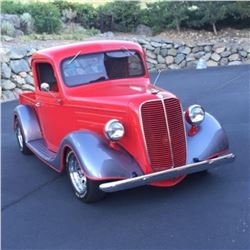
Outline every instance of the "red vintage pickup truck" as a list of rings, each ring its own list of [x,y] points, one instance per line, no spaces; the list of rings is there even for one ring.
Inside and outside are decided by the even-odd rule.
[[[39,51],[32,56],[32,68],[35,85],[35,93],[22,93],[19,99],[20,103],[14,111],[14,127],[20,151],[25,154],[33,153],[49,166],[58,172],[67,171],[75,193],[83,202],[91,202],[101,199],[107,193],[136,187],[148,184],[158,186],[167,187],[175,185],[185,178],[187,174],[206,170],[224,163],[233,159],[234,155],[229,152],[228,140],[223,129],[216,119],[197,104],[190,106],[184,113],[180,100],[173,94],[150,83],[144,52],[138,44],[132,42],[118,41],[93,41],[51,48]]]

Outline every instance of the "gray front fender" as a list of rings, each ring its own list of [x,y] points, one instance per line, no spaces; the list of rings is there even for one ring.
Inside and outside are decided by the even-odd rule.
[[[204,121],[200,125],[199,132],[195,135],[191,137],[187,136],[187,163],[192,163],[194,158],[198,158],[200,160],[204,160],[219,152],[225,151],[226,152],[229,148],[228,140],[224,130],[219,123],[213,116],[208,113],[206,113]],[[190,130],[190,125],[186,123],[186,131]]]
[[[85,173],[89,178],[96,179],[116,179],[130,178],[136,175],[142,175],[143,173],[137,163],[127,152],[122,149],[118,150],[113,149],[108,145],[106,141],[97,134],[89,131],[78,131],[70,134],[64,139],[63,143],[63,147],[68,146],[76,152],[81,165],[83,168]]]

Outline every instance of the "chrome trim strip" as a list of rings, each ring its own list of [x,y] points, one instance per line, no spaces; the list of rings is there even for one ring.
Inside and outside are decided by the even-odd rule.
[[[186,150],[186,164],[187,162],[187,156],[188,150],[187,146],[188,148],[187,141],[187,133],[185,123],[185,111],[183,111],[183,106],[180,100],[179,101],[179,105],[180,103],[182,117],[183,123],[183,127],[185,135],[185,140],[186,148],[185,146]]]
[[[172,142],[171,140],[169,127],[168,122],[168,118],[166,108],[164,101],[168,99],[172,99],[170,98],[162,98],[161,100],[163,107],[165,117],[165,121],[168,133],[168,136],[170,148],[171,156],[172,164],[171,168],[174,168],[175,163],[174,162],[173,151],[172,146]]]
[[[222,160],[232,161],[235,157],[236,156],[232,153],[224,155],[215,158],[202,161],[195,163],[188,164],[180,167],[175,168],[152,173],[132,178],[121,180],[104,183],[99,186],[100,189],[105,192],[114,192],[133,188],[149,184],[153,182],[154,182],[171,179],[177,177],[184,176],[188,174],[203,171],[212,167],[214,163],[221,163]]]

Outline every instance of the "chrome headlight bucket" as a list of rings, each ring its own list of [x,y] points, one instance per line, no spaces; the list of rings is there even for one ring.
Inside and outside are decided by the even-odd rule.
[[[189,106],[185,113],[185,117],[187,122],[191,125],[196,126],[200,124],[204,120],[205,116],[205,111],[200,105],[196,104]]]
[[[112,119],[106,123],[104,130],[105,134],[107,138],[113,141],[117,141],[121,139],[124,135],[125,134],[125,130],[123,124],[118,120],[116,119]]]

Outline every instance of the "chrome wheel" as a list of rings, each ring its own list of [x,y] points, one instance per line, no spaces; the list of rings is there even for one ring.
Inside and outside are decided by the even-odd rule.
[[[25,139],[23,132],[21,128],[21,126],[18,119],[16,119],[15,122],[15,132],[17,141],[19,148],[19,149],[23,154],[28,155],[32,154],[32,153],[29,148],[28,148],[26,144]]]
[[[84,166],[80,165],[79,160],[78,162],[79,157],[78,157],[77,153],[70,149],[68,149],[65,162],[69,177],[70,180],[76,196],[84,202],[87,203],[93,202],[101,199],[106,195],[99,189],[100,182],[88,178],[83,172]]]
[[[84,174],[76,157],[72,150],[68,155],[67,157],[68,169],[70,178],[73,185],[79,196],[80,195],[82,197],[86,194],[87,190],[87,179]]]
[[[21,152],[23,149],[23,141],[24,141],[21,129],[19,125],[16,127],[16,134],[17,138],[20,148]]]

